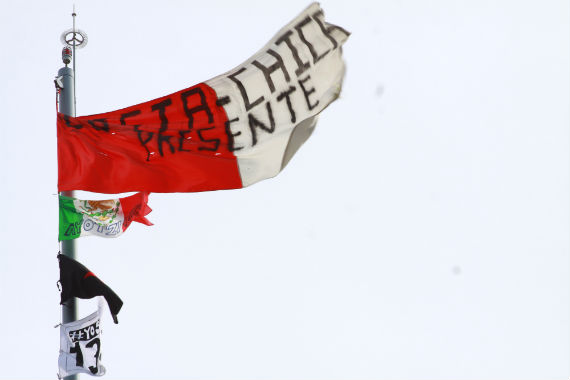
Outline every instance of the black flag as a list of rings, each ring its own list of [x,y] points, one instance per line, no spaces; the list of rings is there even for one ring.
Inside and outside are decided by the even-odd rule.
[[[96,296],[102,296],[106,299],[114,321],[114,323],[118,323],[117,315],[122,307],[123,303],[116,293],[98,278],[88,269],[85,266],[71,258],[64,255],[58,254],[59,265],[60,269],[60,281],[62,289],[61,296],[61,305],[74,296],[79,298],[86,299],[92,298]]]

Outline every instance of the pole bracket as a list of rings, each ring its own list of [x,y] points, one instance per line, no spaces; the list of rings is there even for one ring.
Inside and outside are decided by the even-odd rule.
[[[56,89],[63,89],[64,87],[63,80],[63,76],[57,76],[56,78],[55,76],[54,82]]]

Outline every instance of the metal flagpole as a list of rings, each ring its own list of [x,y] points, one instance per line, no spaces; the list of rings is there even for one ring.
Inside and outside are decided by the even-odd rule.
[[[62,51],[62,57],[65,67],[60,68],[55,82],[59,92],[59,112],[66,115],[76,117],[75,84],[75,50],[84,47],[87,42],[87,35],[83,32],[75,28],[75,19],[76,15],[74,6],[72,15],[73,17],[73,28],[64,32],[61,36],[61,41],[65,45]],[[67,323],[77,320],[77,309],[75,299],[73,297],[62,305],[62,322]],[[61,242],[61,254],[65,255],[75,260],[76,252],[76,247],[75,240],[65,240]],[[64,191],[59,194],[68,197],[73,197],[74,191]],[[79,375],[72,375],[65,378],[71,380],[77,380]],[[73,60],[73,69],[67,66]]]

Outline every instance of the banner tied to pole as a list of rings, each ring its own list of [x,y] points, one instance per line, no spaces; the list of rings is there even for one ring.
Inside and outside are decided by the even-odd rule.
[[[58,254],[60,271],[61,297],[61,305],[73,297],[84,299],[89,299],[98,296],[103,296],[108,304],[114,323],[118,323],[117,315],[122,307],[123,302],[115,292],[108,286],[104,283],[92,272],[82,264],[75,260],[62,254]]]
[[[57,118],[58,152],[58,191],[83,190],[104,193],[120,193],[133,191],[156,192],[192,192],[241,188],[277,175],[312,133],[319,113],[339,96],[345,71],[341,47],[350,35],[347,31],[324,20],[324,14],[318,3],[314,3],[278,32],[260,51],[231,71],[199,84],[160,98],[112,112],[74,118],[58,113]]]
[[[99,306],[96,312],[80,320],[62,324],[60,327],[60,350],[58,362],[59,371],[58,375],[60,379],[70,375],[81,373],[85,373],[96,376],[103,376],[106,371],[105,367],[101,364],[101,316],[102,302],[99,300]]]
[[[152,210],[147,204],[148,200],[148,193],[138,193],[131,196],[116,199],[102,200],[82,200],[59,195],[59,240],[69,240],[84,236],[93,235],[103,237],[119,237],[130,225],[134,221],[150,226],[152,224],[145,216],[149,214]]]

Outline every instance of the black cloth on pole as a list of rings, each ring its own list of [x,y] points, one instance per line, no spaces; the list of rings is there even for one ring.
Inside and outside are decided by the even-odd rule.
[[[62,289],[61,294],[61,305],[73,297],[88,299],[98,296],[103,296],[108,303],[114,322],[118,323],[117,315],[122,307],[123,302],[113,290],[105,284],[83,265],[70,257],[58,253],[59,266],[60,268],[60,281]]]

